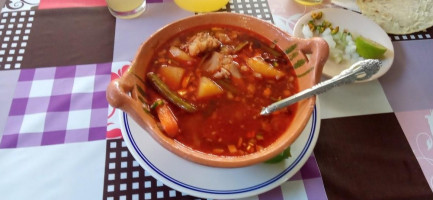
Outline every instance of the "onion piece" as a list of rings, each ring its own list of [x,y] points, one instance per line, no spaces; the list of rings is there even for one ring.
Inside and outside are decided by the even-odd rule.
[[[213,52],[211,56],[208,60],[203,63],[203,69],[207,72],[213,73],[219,70],[221,66],[220,65],[220,60],[222,59],[223,55],[217,52]]]
[[[191,61],[194,59],[185,52],[177,47],[173,46],[171,46],[169,50],[170,53],[174,58],[179,59],[185,61]]]
[[[237,66],[239,65],[235,62],[232,62],[234,63],[230,65],[229,69],[228,69],[232,76],[239,79],[242,78],[241,74],[238,69]]]

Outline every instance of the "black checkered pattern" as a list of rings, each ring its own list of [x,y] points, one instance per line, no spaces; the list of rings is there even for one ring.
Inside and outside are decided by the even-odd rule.
[[[224,12],[230,12],[244,14],[251,15],[256,17],[267,21],[273,24],[273,20],[271,12],[267,0],[230,0],[228,4],[224,8],[219,11]]]
[[[392,41],[401,41],[414,40],[418,40],[433,39],[433,27],[431,27],[426,30],[427,31],[422,31],[410,34],[404,35],[395,35],[391,34],[389,35]]]
[[[138,164],[129,152],[122,138],[113,140],[107,140],[106,161],[104,183],[104,191],[103,200],[142,200],[153,199],[179,199],[196,200],[201,199],[190,196],[172,189],[164,185],[155,179]]]
[[[1,13],[0,26],[0,70],[19,69],[21,65],[27,44],[34,19],[35,11],[18,11],[14,12],[9,12]]]

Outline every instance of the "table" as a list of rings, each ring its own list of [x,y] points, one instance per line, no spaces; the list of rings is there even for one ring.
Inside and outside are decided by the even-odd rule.
[[[148,0],[147,12],[137,19],[127,20],[116,19],[109,14],[104,0],[13,0],[1,2],[0,29],[0,200],[17,199],[200,199],[174,190],[162,184],[141,168],[129,153],[122,139],[117,116],[118,111],[109,106],[105,98],[106,87],[110,80],[117,78],[127,69],[140,43],[156,30],[170,22],[195,14],[180,9],[171,0]],[[246,199],[433,199],[433,102],[432,75],[433,27],[426,31],[402,36],[390,35],[395,49],[395,58],[393,66],[387,74],[378,80],[365,83],[342,86],[320,95],[321,121],[320,135],[314,153],[298,173],[282,185],[269,191]],[[291,1],[271,0],[230,0],[229,4],[219,11],[243,13],[264,19],[291,33],[296,22],[302,15],[312,9],[335,6],[327,0],[321,6],[305,7]]]

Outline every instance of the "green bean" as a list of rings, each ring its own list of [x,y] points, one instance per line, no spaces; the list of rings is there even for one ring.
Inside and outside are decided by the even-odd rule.
[[[191,103],[188,102],[179,96],[174,92],[170,90],[166,84],[154,73],[150,71],[147,75],[147,77],[150,82],[158,92],[166,98],[166,99],[180,108],[188,112],[193,112],[197,111],[197,110],[196,106]]]

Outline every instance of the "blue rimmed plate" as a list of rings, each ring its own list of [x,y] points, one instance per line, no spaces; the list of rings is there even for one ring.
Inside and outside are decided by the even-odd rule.
[[[282,184],[295,174],[304,164],[312,153],[318,137],[320,125],[319,109],[317,103],[309,121],[302,133],[291,146],[291,151],[292,157],[282,162],[275,164],[259,164],[247,167],[237,168],[218,168],[201,165],[185,160],[165,149],[157,142],[142,128],[124,112],[120,112],[122,134],[129,150],[138,163],[148,172],[154,177],[166,185],[181,192],[194,196],[203,198],[224,199],[236,199],[256,195],[267,191]]]

